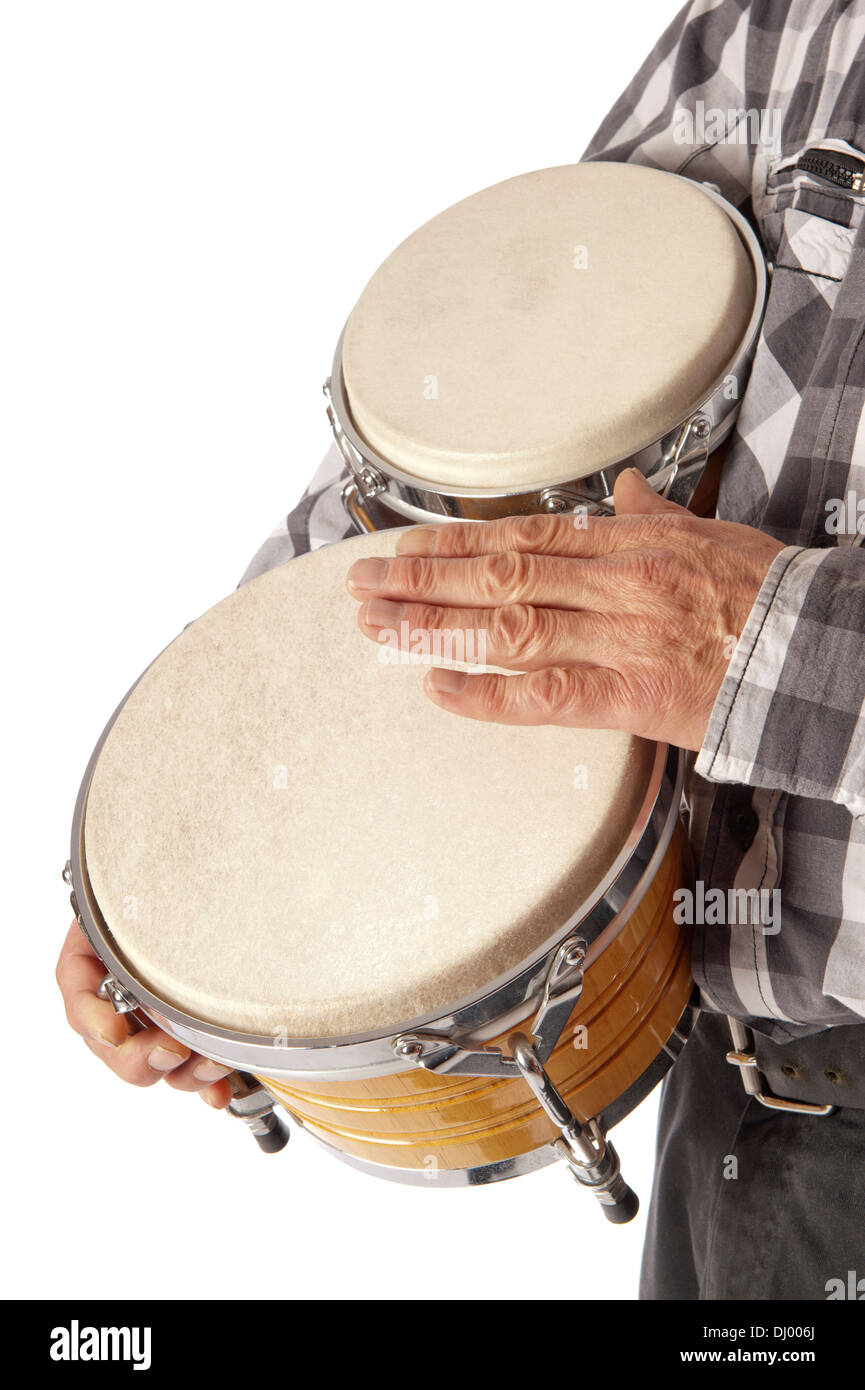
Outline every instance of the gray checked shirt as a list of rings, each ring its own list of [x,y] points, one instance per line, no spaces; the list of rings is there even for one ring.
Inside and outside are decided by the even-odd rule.
[[[695,0],[676,17],[600,127],[582,158],[638,162],[713,184],[750,219],[772,268],[768,305],[754,363],[724,471],[717,516],[758,528],[784,543],[761,588],[718,695],[703,747],[690,761],[685,812],[703,888],[778,890],[771,930],[760,924],[694,926],[693,969],[704,1008],[737,1016],[778,1041],[865,1019],[865,548],[853,545],[865,508],[865,0]],[[354,534],[339,499],[344,477],[338,452],[331,448],[305,495],[253,558],[244,582],[291,557]]]

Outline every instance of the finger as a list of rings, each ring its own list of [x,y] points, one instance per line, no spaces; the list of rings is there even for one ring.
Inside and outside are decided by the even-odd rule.
[[[221,1081],[205,1088],[199,1092],[202,1099],[214,1109],[223,1110],[229,1105],[233,1094],[229,1081]]]
[[[106,973],[106,969],[86,940],[77,923],[73,923],[65,939],[56,968],[56,977],[62,996],[68,1021],[73,1030],[97,1047],[118,1047],[127,1039],[128,1029],[125,1019],[116,1013],[111,1003],[99,997],[97,990]]]
[[[123,1081],[139,1087],[149,1087],[168,1077],[188,1062],[192,1054],[189,1048],[154,1026],[129,1036],[125,1042],[104,1058],[110,1069]]]
[[[509,551],[469,558],[441,558],[397,557],[391,560],[366,558],[355,563],[348,572],[347,583],[351,595],[361,601],[378,598],[443,606],[495,608],[514,603],[530,603],[535,606],[614,612],[621,606],[607,581],[610,557],[584,560]]]
[[[454,713],[482,721],[526,726],[551,724],[568,727],[629,730],[633,714],[627,685],[620,673],[599,667],[550,668],[521,675],[469,675],[440,668],[432,670],[425,679],[425,691],[435,703]]]
[[[587,558],[606,555],[656,542],[658,526],[645,523],[662,512],[674,513],[686,521],[693,519],[688,511],[660,498],[646,483],[645,490],[659,507],[647,499],[644,507],[630,506],[628,515],[596,516],[582,512],[553,516],[540,514],[505,518],[490,522],[456,523],[411,527],[397,541],[397,556],[431,558],[468,558],[508,551]],[[626,500],[629,496],[626,483],[621,497]]]
[[[202,1093],[217,1108],[224,1108],[231,1099],[231,1085],[219,1080],[231,1070],[197,1055],[153,1023],[130,1036],[125,1016],[116,1013],[110,1001],[100,998],[96,992],[107,971],[77,925],[73,922],[62,947],[56,971],[70,1026],[84,1039],[89,1049],[123,1080],[138,1086],[151,1086],[164,1078],[177,1089]]]
[[[233,1068],[212,1061],[194,1052],[190,1057],[189,1061],[168,1073],[166,1077],[167,1084],[173,1089],[188,1092],[201,1092],[229,1075]]]
[[[383,646],[415,654],[430,661],[531,670],[547,666],[585,663],[607,665],[622,655],[622,623],[604,615],[515,604],[493,609],[464,609],[395,602],[387,599],[374,599],[362,605],[358,612],[358,626],[367,637]]]
[[[665,498],[653,488],[636,468],[627,468],[617,477],[614,488],[614,503],[616,516],[678,514],[687,517],[692,514],[687,509]]]
[[[559,516],[537,514],[504,518],[489,522],[455,523],[412,527],[400,536],[397,543],[397,555],[405,556],[452,558],[489,555],[504,551],[527,552],[552,555],[583,555],[608,553],[623,541],[624,526],[610,527],[610,517],[589,517],[584,514]]]

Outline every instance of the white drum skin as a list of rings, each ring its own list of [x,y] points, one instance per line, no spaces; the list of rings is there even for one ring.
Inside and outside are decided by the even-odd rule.
[[[447,1006],[523,960],[587,899],[621,850],[645,792],[655,746],[624,734],[548,728],[522,729],[468,721],[440,710],[424,696],[419,665],[382,663],[382,652],[359,632],[344,578],[349,566],[363,555],[393,553],[396,532],[346,542],[295,560],[254,580],[189,626],[148,670],[121,709],[97,758],[86,800],[84,843],[90,884],[108,928],[138,978],[166,1003],[216,1025],[262,1035],[327,1036],[371,1030]]]
[[[529,488],[588,476],[650,444],[708,395],[738,350],[755,308],[755,275],[749,254],[724,208],[686,178],[641,166],[600,161],[534,171],[482,190],[438,215],[406,239],[374,273],[349,317],[342,343],[341,369],[347,401],[357,433],[392,466],[435,486],[463,488]]]

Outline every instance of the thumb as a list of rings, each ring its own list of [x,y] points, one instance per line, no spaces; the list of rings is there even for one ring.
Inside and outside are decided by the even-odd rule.
[[[637,514],[644,515],[671,512],[687,512],[687,509],[662,497],[636,468],[630,467],[618,475],[614,489],[614,506],[617,515]]]

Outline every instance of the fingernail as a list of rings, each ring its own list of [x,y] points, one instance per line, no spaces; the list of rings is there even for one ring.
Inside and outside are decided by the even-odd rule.
[[[98,1045],[108,1047],[115,1050],[119,1045],[109,1038],[96,1030],[88,1030],[86,1034],[87,1038]]]
[[[193,1075],[195,1079],[201,1082],[208,1083],[214,1082],[229,1074],[232,1069],[221,1065],[209,1060],[206,1060],[198,1065],[194,1070]]]
[[[396,627],[402,619],[404,612],[404,604],[397,602],[378,598],[368,602],[365,614],[366,621],[369,626],[380,628],[391,627]]]
[[[399,555],[416,556],[429,556],[434,553],[436,541],[436,527],[413,527],[399,539],[398,550]]]
[[[388,570],[388,564],[386,560],[375,558],[368,558],[356,562],[349,571],[347,578],[349,584],[352,588],[360,590],[368,590],[380,587],[386,579]]]
[[[155,1070],[163,1073],[173,1070],[188,1059],[179,1054],[161,1047],[157,1047],[148,1055],[148,1065]]]
[[[465,673],[445,668],[434,668],[427,677],[429,688],[436,693],[452,695],[460,693],[466,685],[467,677]]]

